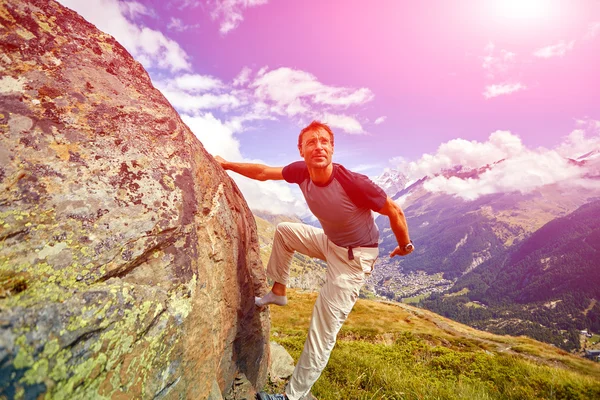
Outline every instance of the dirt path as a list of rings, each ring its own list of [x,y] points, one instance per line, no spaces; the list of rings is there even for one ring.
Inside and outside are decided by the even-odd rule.
[[[586,317],[587,315],[587,313],[594,307],[597,302],[597,300],[596,299],[592,299],[589,306],[583,311],[583,313]]]

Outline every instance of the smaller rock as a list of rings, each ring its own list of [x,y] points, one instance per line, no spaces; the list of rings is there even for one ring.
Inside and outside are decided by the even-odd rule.
[[[233,383],[230,389],[223,400],[254,400],[256,396],[256,391],[250,382],[244,374],[240,372],[235,378]]]
[[[269,373],[272,382],[276,382],[280,380],[286,379],[290,377],[294,370],[294,360],[285,349],[284,347],[275,342],[270,342],[271,362]]]

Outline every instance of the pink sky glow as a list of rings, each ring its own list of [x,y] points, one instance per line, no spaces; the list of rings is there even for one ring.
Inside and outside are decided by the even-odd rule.
[[[299,158],[295,145],[300,128],[316,118],[329,123],[337,134],[334,161],[374,177],[385,168],[419,162],[425,154],[437,154],[441,146],[456,139],[483,145],[490,142],[495,131],[510,132],[510,138],[517,137],[523,147],[534,153],[565,149],[573,130],[589,142],[575,151],[599,144],[600,123],[600,0],[533,0],[379,1],[199,0],[120,2],[116,0],[60,0],[122,43],[148,70],[156,87],[164,93],[209,152],[236,160],[258,160],[273,165],[284,165]],[[281,203],[294,210],[303,207],[295,192],[280,185],[258,184],[237,180],[250,203],[268,191],[276,211]]]

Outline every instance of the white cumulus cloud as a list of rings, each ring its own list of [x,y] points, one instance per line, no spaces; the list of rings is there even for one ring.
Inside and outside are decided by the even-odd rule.
[[[575,159],[593,150],[600,150],[600,121],[588,119],[576,121],[577,129],[573,130],[555,150],[564,157]]]
[[[409,162],[400,157],[392,160],[408,175],[409,179],[419,179],[424,176],[432,177],[444,170],[458,165],[468,168],[473,169],[505,159],[518,156],[526,150],[520,138],[508,131],[499,130],[491,134],[488,140],[484,142],[470,141],[463,139],[454,139],[440,145],[435,154],[424,154],[417,162]]]
[[[252,7],[263,5],[268,3],[268,0],[214,0],[213,2],[209,3],[212,7],[211,15],[214,20],[218,20],[220,24],[220,32],[223,34],[227,34],[238,26],[243,20],[243,13],[245,9]]]
[[[322,83],[313,75],[305,71],[283,67],[270,71],[266,68],[261,68],[252,82],[248,86],[253,92],[255,100],[268,105],[271,115],[284,116],[304,122],[311,119],[319,119],[327,122],[333,127],[338,127],[351,134],[365,133],[361,123],[357,118],[348,115],[344,111],[353,106],[358,106],[371,101],[374,97],[373,93],[367,88],[350,88],[331,86]]]
[[[373,122],[377,125],[378,125],[384,122],[387,118],[386,116],[383,116],[379,117]]]
[[[209,91],[222,88],[224,86],[223,82],[219,79],[211,76],[207,76],[196,74],[185,74],[176,77],[173,81],[174,85],[179,89],[191,92],[200,92]]]
[[[325,113],[319,118],[322,122],[327,123],[330,127],[335,128],[339,128],[350,134],[360,134],[365,133],[359,121],[355,118],[351,116],[341,114],[337,114]]]
[[[516,83],[494,84],[486,86],[483,94],[486,99],[492,98],[513,93],[522,90],[526,89],[526,86],[518,82]]]
[[[567,52],[573,48],[575,41],[573,40],[569,42],[562,40],[560,42],[554,45],[550,45],[537,50],[532,54],[536,57],[543,58],[559,57],[563,57]]]
[[[251,85],[255,90],[258,97],[264,99],[272,101],[279,107],[284,108],[294,101],[301,100],[316,104],[327,106],[336,106],[345,107],[362,104],[370,101],[375,97],[369,89],[365,88],[356,89],[352,88],[337,87],[325,85],[318,81],[315,76],[305,71],[282,67],[259,75]]]

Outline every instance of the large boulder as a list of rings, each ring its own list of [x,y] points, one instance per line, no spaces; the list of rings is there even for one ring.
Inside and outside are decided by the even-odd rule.
[[[253,295],[265,290],[266,279],[260,261],[255,222],[240,192],[154,86],[145,70],[112,37],[101,32],[72,11],[50,0],[0,0],[0,398],[113,399],[189,398],[200,399],[225,397],[238,376],[244,376],[256,389],[265,384],[269,357],[269,312],[256,312]]]

